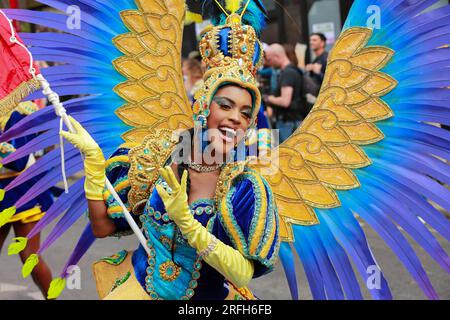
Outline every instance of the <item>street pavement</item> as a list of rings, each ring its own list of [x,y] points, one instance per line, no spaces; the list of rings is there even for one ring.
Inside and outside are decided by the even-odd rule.
[[[132,250],[137,247],[137,241],[133,235],[119,239],[111,238],[97,240],[79,263],[80,273],[80,288],[66,289],[61,296],[61,300],[75,300],[79,299],[92,300],[98,299],[92,275],[91,266],[93,262],[102,257],[110,255],[123,249],[128,249]],[[373,231],[363,225],[377,261],[382,268],[389,283],[395,299],[413,300],[426,298],[399,260]],[[7,256],[7,247],[14,235],[10,234],[0,255],[0,300],[40,300],[42,296],[30,277],[24,280],[21,275],[21,263],[18,256]],[[55,276],[60,272],[78,239],[87,221],[84,217],[79,221],[52,247],[45,252],[44,258],[50,265]],[[260,278],[253,280],[250,287],[260,299],[290,299],[289,290],[281,264],[278,262],[273,272]],[[423,250],[413,243],[415,249],[441,299],[450,299],[450,276],[437,265]],[[300,299],[312,299],[301,264],[297,258],[297,266],[301,271],[298,277]],[[438,237],[445,250],[450,253],[450,243]],[[370,298],[367,291],[363,289],[364,297]],[[47,235],[51,229],[47,229],[42,235]]]

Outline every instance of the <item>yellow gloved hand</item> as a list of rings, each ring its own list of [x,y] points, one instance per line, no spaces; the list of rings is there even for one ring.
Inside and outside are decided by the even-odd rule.
[[[164,169],[160,169],[160,173],[168,185],[173,190],[170,194],[160,185],[156,186],[157,191],[161,198],[164,204],[169,217],[176,223],[180,230],[187,240],[190,246],[196,249],[198,253],[205,261],[219,272],[226,278],[238,287],[244,287],[249,283],[253,276],[254,270],[254,266],[252,261],[246,258],[237,250],[225,244],[213,235],[192,216],[188,203],[188,197],[186,191],[187,171],[184,172],[180,184],[177,180],[171,168],[166,166]]]
[[[177,225],[182,233],[183,234],[188,233],[191,229],[194,219],[190,211],[186,189],[188,176],[186,169],[184,172],[181,179],[181,185],[178,181],[171,167],[167,166],[167,167],[159,169],[160,174],[171,190],[170,194],[160,185],[156,185],[156,189],[162,200],[169,216]]]
[[[105,159],[101,149],[95,141],[83,127],[73,118],[69,116],[70,121],[77,133],[73,133],[65,131],[61,131],[60,134],[62,136],[70,142],[77,148],[79,149],[84,156],[84,165],[86,178],[84,187],[87,199],[92,200],[103,200],[103,191],[106,177],[105,172]]]

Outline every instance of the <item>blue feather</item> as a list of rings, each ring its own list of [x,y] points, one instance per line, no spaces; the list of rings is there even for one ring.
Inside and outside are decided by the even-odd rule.
[[[267,19],[267,12],[264,5],[261,0],[251,0],[242,18],[242,23],[253,27],[258,35],[259,37],[266,25]],[[226,22],[226,16],[214,0],[207,0],[203,1],[202,12],[202,16],[206,19],[211,19],[212,25],[224,25]],[[241,7],[236,13],[241,14],[244,7],[248,0],[241,0]],[[218,0],[219,3],[221,3],[222,7],[225,8],[225,0]]]

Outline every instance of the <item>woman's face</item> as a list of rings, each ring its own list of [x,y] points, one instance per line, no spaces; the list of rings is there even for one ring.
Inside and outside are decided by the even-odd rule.
[[[249,128],[252,114],[252,95],[245,89],[236,85],[226,85],[219,89],[215,95],[210,106],[210,114],[207,120],[208,128],[208,137],[211,142],[211,146],[215,151],[216,154],[226,154],[232,150],[243,139],[248,128]]]

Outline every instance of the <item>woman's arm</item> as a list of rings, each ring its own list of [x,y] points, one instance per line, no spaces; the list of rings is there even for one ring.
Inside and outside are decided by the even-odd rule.
[[[235,285],[240,288],[247,286],[253,278],[254,272],[254,265],[252,260],[245,257],[237,250],[219,240],[206,229],[201,223],[194,219],[192,215],[185,215],[183,221],[178,221],[177,224],[190,245],[197,250],[198,254],[210,265]]]
[[[112,220],[108,216],[107,211],[107,207],[103,200],[88,200],[89,216],[91,223],[92,230],[95,237],[100,238],[104,238],[109,236],[116,231],[116,226]]]

